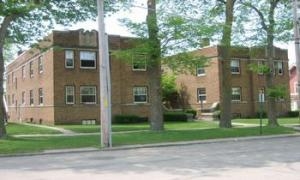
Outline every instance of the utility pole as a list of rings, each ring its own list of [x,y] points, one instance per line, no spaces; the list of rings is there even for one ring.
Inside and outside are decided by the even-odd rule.
[[[111,101],[110,92],[111,88],[110,81],[110,68],[108,46],[108,38],[106,32],[105,34],[104,13],[104,0],[97,0],[98,12],[98,33],[99,55],[99,65],[100,95],[100,105],[101,111],[100,109],[101,127],[101,146],[105,148],[107,148],[112,147],[111,132]]]

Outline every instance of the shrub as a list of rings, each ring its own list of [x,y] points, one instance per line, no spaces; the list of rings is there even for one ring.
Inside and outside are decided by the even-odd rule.
[[[287,114],[288,117],[298,117],[299,115],[299,111],[289,111]]]
[[[185,112],[167,112],[163,114],[163,118],[165,122],[177,122],[181,121],[183,122],[187,122],[188,120],[187,116]]]
[[[264,110],[262,113],[262,118],[267,118],[267,114]],[[260,113],[262,112],[257,112],[256,114],[256,118],[260,118]]]
[[[213,113],[213,119],[216,120],[220,120],[220,117],[221,111],[219,110],[215,111]]]
[[[119,124],[128,123],[140,123],[147,122],[148,120],[148,118],[146,117],[141,117],[134,115],[115,115],[113,119],[113,123],[121,123]]]
[[[193,118],[196,118],[197,112],[196,110],[192,109],[189,109],[185,110],[185,113],[188,113],[193,114]]]

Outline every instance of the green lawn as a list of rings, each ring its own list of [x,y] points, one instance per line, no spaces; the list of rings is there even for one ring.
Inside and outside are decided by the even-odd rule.
[[[183,130],[167,130],[163,132],[158,133],[149,131],[143,132],[130,132],[113,134],[112,140],[114,146],[156,143],[167,142],[186,141],[197,140],[210,139],[223,138],[236,137],[255,136],[259,135],[259,127],[252,127],[250,128],[239,128],[225,129],[219,128],[205,129]],[[23,138],[15,138],[9,137],[5,140],[0,140],[0,154],[11,154],[16,153],[35,152],[50,149],[78,148],[83,147],[99,147],[100,141],[99,135],[90,135],[86,136],[62,137],[45,137]],[[263,135],[278,134],[288,134],[295,133],[294,129],[283,127],[272,128],[268,127],[263,127]]]
[[[30,126],[28,125],[13,123],[8,123],[7,128],[8,135],[12,135],[27,134],[60,134],[60,132],[55,130],[43,128]]]
[[[76,148],[87,147],[94,147],[99,146],[100,140],[100,136],[99,136],[93,135],[95,136],[83,136],[65,137],[67,136],[59,137],[39,137],[21,138],[17,138],[9,137],[5,140],[0,140],[0,154],[12,154],[17,153],[36,152],[45,150],[56,149]]]
[[[300,122],[298,117],[296,118],[279,118],[278,121],[280,125],[295,124],[299,124],[300,126]],[[237,123],[253,124],[257,124],[261,123],[259,121],[261,120],[257,119],[236,119],[231,121],[234,123],[234,122]],[[266,125],[267,123],[267,119],[265,119],[267,118],[263,119],[263,124]]]
[[[218,123],[213,121],[196,121],[194,122],[167,122],[164,124],[166,130],[172,130],[191,129],[212,128],[214,128],[218,127]],[[113,124],[112,127],[112,132],[130,131],[149,130],[150,128],[148,123],[138,123],[136,124]],[[101,131],[99,125],[64,125],[58,127],[62,127],[71,130],[75,132],[84,133],[92,133]]]

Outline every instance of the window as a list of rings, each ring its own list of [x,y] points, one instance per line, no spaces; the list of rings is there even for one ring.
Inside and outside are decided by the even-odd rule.
[[[10,103],[10,95],[7,95],[7,104],[9,107]]]
[[[29,96],[30,101],[30,105],[33,105],[34,103],[33,90],[30,90],[29,94],[30,98]]]
[[[66,103],[67,104],[74,104],[75,102],[75,98],[74,93],[75,95],[75,90],[74,86],[66,86],[65,89]]]
[[[81,99],[81,103],[86,104],[96,104],[96,87],[94,86],[83,86],[81,87],[80,88],[80,93]]]
[[[25,66],[22,66],[22,78],[25,79]]]
[[[43,89],[41,88],[39,88],[39,105],[43,105]]]
[[[80,66],[81,68],[90,69],[95,69],[96,67],[96,52],[88,51],[81,51],[80,54]]]
[[[265,102],[265,88],[263,87],[259,89],[258,92],[258,101],[261,102]]]
[[[278,75],[283,75],[283,62],[277,62],[277,71]]]
[[[239,87],[233,87],[232,90],[232,101],[241,101],[241,88]]]
[[[206,89],[204,88],[198,88],[197,91],[198,98],[198,102],[202,103],[200,102],[206,102]]]
[[[134,71],[146,71],[147,64],[146,55],[135,55],[134,57],[133,55],[132,63],[132,67]]]
[[[196,74],[197,72],[197,76],[205,76],[205,68],[198,65],[197,67]]]
[[[15,78],[14,81],[15,85],[15,89],[17,89],[17,78]]]
[[[38,69],[40,74],[43,73],[43,60],[41,55],[38,59]]]
[[[234,74],[240,74],[240,61],[238,60],[231,60],[231,73]]]
[[[74,68],[74,51],[72,50],[66,50],[65,53],[65,67],[68,68]]]
[[[259,62],[258,60],[258,73],[259,75],[263,75],[264,73],[265,64],[264,61],[260,60]]]
[[[22,100],[21,98],[22,102],[21,100],[22,104],[25,104],[25,91],[23,91],[22,94]]]
[[[12,100],[11,104],[14,104],[15,100],[15,97],[13,93],[12,96]]]
[[[13,71],[12,73],[12,83],[14,83],[15,78],[14,73]],[[13,85],[14,84],[12,84],[12,85]]]
[[[30,78],[34,77],[33,76],[33,61],[31,61],[29,65],[30,67],[29,74],[30,72]]]
[[[133,89],[134,103],[146,103],[147,101],[147,87],[134,87]]]
[[[6,81],[8,85],[10,82],[10,77],[8,73],[7,75],[7,78]]]

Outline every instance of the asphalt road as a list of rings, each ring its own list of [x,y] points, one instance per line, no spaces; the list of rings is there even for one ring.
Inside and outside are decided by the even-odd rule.
[[[59,154],[16,157],[4,157],[0,158],[0,180],[91,180],[95,179],[100,180],[120,180],[124,179],[133,180],[165,180],[172,179],[176,180],[191,179],[212,180],[210,179],[247,180],[300,180],[300,137],[290,137],[288,138],[281,138],[215,143],[168,147],[148,148],[125,150]]]

